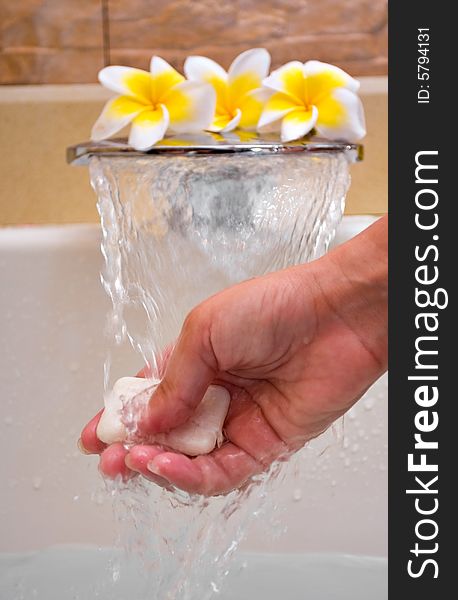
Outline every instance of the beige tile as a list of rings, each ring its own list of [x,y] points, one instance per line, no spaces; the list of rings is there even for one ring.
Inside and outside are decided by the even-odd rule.
[[[0,179],[2,183],[0,191],[0,226],[27,223],[70,223],[99,221],[95,206],[95,196],[89,184],[87,168],[68,166],[65,161],[65,151],[68,146],[88,139],[91,128],[109,94],[99,85],[57,85],[53,86],[22,86],[0,87]],[[386,78],[368,78],[362,80],[362,96],[365,106],[369,133],[365,141],[365,161],[352,167],[352,183],[347,204],[347,214],[384,213],[387,209],[387,89]]]

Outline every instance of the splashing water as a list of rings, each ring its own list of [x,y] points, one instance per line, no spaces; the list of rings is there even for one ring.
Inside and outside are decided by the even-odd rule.
[[[102,250],[105,260],[102,282],[112,301],[112,309],[106,321],[110,346],[105,365],[105,388],[109,389],[117,378],[127,374],[126,349],[130,352],[133,366],[149,365],[154,377],[159,375],[161,353],[177,336],[186,315],[193,306],[217,291],[248,278],[316,258],[326,250],[343,213],[345,195],[349,185],[348,158],[344,153],[313,155],[294,153],[287,155],[251,155],[243,154],[125,157],[93,157],[90,164],[91,180],[98,196],[103,235]],[[126,484],[118,482],[107,484],[113,501],[119,542],[126,549],[126,556],[140,556],[142,566],[138,573],[138,599],[205,600],[218,592],[235,551],[251,521],[261,514],[273,526],[273,507],[268,504],[273,489],[283,481],[295,460],[278,463],[243,489],[215,498],[195,497],[179,491],[166,491],[138,478]],[[113,582],[123,577],[127,558],[113,567]]]

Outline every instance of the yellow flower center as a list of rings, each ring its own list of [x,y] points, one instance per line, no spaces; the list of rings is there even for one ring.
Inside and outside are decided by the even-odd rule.
[[[165,104],[168,96],[175,85],[184,81],[184,77],[172,69],[156,74],[152,74],[145,71],[139,71],[128,73],[125,77],[125,84],[136,99],[147,107],[152,110],[157,110],[160,104]]]

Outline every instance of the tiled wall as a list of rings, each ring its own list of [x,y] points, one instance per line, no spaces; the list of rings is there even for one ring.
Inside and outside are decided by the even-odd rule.
[[[96,81],[97,72],[105,64],[125,64],[146,68],[152,53],[158,54],[180,69],[185,56],[198,53],[210,56],[227,67],[234,55],[250,47],[263,46],[272,52],[275,67],[291,59],[315,58],[337,64],[355,75],[382,75],[387,73],[387,0],[0,0],[0,84],[50,83],[83,83]]]

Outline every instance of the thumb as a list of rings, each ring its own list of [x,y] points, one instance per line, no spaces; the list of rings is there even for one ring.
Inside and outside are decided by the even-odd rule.
[[[210,326],[211,320],[209,311],[203,308],[207,305],[201,305],[191,311],[185,321],[180,335],[168,361],[164,377],[150,399],[146,412],[139,424],[140,431],[145,435],[168,431],[186,422],[201,401],[208,387],[214,379],[218,371],[217,361],[213,351],[210,339]]]

